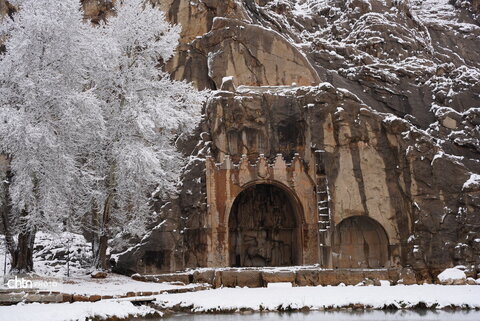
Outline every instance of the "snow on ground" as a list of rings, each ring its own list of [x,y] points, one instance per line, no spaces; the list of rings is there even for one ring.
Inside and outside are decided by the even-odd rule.
[[[258,311],[266,310],[272,311],[308,308],[312,310],[320,310],[332,308],[339,308],[359,304],[377,309],[393,305],[399,308],[411,308],[422,302],[428,307],[442,308],[452,305],[460,307],[480,308],[480,286],[458,286],[424,285],[400,286],[354,286],[300,287],[280,286],[265,288],[225,288],[178,294],[165,294],[154,296],[160,309],[184,307],[192,307],[192,312],[213,312],[220,311],[229,312],[247,309]],[[0,306],[0,321],[31,321],[33,315],[35,321],[83,320],[94,317],[104,318],[111,317],[125,318],[129,316],[144,316],[156,312],[151,307],[138,307],[126,300],[119,300],[111,299],[93,303],[87,302],[64,303],[58,304],[19,304],[12,306]]]
[[[108,274],[108,277],[104,279],[94,279],[89,276],[66,278],[36,278],[35,287],[42,290],[58,291],[63,293],[84,295],[119,296],[123,296],[130,292],[160,292],[174,289],[198,287],[199,284],[178,285],[169,283],[163,283],[143,282],[134,280],[126,276],[115,274]],[[5,283],[4,285],[0,285],[0,289],[8,287]],[[57,285],[52,286],[54,280]]]
[[[128,292],[159,292],[173,289],[198,287],[199,284],[177,285],[166,283],[143,282],[134,280],[129,277],[110,273],[106,279],[93,279],[89,277],[65,279],[62,285],[61,292],[72,294],[93,295],[110,295],[115,296],[124,295]]]
[[[94,303],[82,302],[55,304],[20,304],[12,306],[0,306],[0,321],[46,321],[85,320],[96,317],[100,319],[104,319],[109,317],[126,318],[130,316],[144,316],[155,313],[155,310],[146,306],[134,306],[131,302],[123,301],[101,301]]]
[[[225,288],[180,294],[156,295],[157,302],[167,309],[179,305],[183,307],[193,306],[192,310],[196,312],[250,309],[257,311],[263,310],[298,309],[305,307],[315,310],[330,308],[343,307],[353,304],[360,304],[377,308],[392,305],[402,308],[413,307],[422,301],[428,306],[436,305],[438,309],[449,305],[462,306],[467,305],[471,308],[480,308],[480,286],[457,286],[425,285],[397,286],[376,287],[372,286],[362,287],[353,286],[321,287],[247,288]]]
[[[90,268],[91,246],[82,235],[70,233],[53,234],[38,232],[36,236],[34,250],[34,267],[36,276],[28,277],[23,278],[36,281],[35,288],[47,290],[58,291],[64,293],[86,295],[106,295],[117,296],[126,295],[127,292],[159,292],[173,289],[184,288],[189,288],[197,286],[196,284],[184,286],[165,283],[149,283],[136,281],[126,276],[110,273],[106,279],[93,279],[89,276],[88,272]],[[9,256],[5,254],[6,250],[4,246],[0,246],[0,275],[4,274],[4,263],[7,262],[5,271],[7,275],[10,268],[9,263]],[[66,258],[70,259],[70,277],[66,277],[67,273],[67,265]],[[4,238],[2,234],[0,237],[0,244],[4,245]],[[5,284],[0,284],[0,289],[8,286]]]

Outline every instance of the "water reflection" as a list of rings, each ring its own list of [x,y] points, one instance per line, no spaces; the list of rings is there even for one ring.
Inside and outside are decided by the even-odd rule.
[[[357,321],[480,321],[480,311],[437,311],[425,310],[403,311],[380,311],[377,310],[373,311],[358,312],[354,311],[337,311],[331,312],[315,311],[309,312],[277,313],[273,312],[267,313],[225,314],[187,314],[171,316],[168,320],[175,321],[185,321],[189,320],[198,321],[254,321],[258,320],[265,321]]]

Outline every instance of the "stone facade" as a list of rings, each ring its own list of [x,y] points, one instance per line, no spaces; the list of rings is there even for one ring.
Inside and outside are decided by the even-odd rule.
[[[291,164],[287,164],[281,154],[277,155],[273,164],[270,164],[262,153],[255,164],[251,164],[245,154],[239,164],[234,164],[229,155],[224,156],[222,163],[216,164],[212,158],[207,158],[207,198],[208,210],[207,215],[211,224],[211,228],[208,265],[213,267],[218,266],[245,266],[236,262],[231,256],[234,252],[229,250],[235,243],[230,234],[237,226],[228,223],[233,219],[235,199],[256,185],[271,185],[277,187],[274,192],[287,199],[290,206],[286,215],[291,215],[292,227],[290,244],[286,244],[297,257],[292,257],[288,264],[283,264],[270,255],[264,254],[268,259],[261,262],[246,264],[251,266],[280,265],[297,265],[318,263],[319,257],[318,244],[318,220],[315,182],[309,174],[301,158],[296,154]],[[265,234],[271,234],[276,232],[267,228],[269,217],[253,224],[249,229],[257,231],[253,247],[255,251],[275,252],[274,244],[266,244],[257,238]],[[244,200],[256,207],[248,214],[254,217],[263,215],[261,211],[268,212],[268,208],[262,209],[262,205],[267,203],[271,209],[281,205],[283,199],[275,199],[276,202],[268,203],[265,198],[255,201],[254,195],[259,193],[258,189],[249,197]],[[278,217],[279,209],[277,208],[270,216]],[[246,242],[245,238],[237,242]],[[286,226],[278,226],[280,230]]]
[[[235,214],[235,202],[256,185],[270,185],[278,188],[276,194],[283,194],[291,205],[296,230],[291,231],[294,242],[288,245],[298,256],[290,261],[292,265],[318,264],[323,267],[374,268],[399,266],[401,259],[400,246],[402,235],[409,235],[408,210],[398,217],[399,211],[392,202],[401,202],[390,195],[383,157],[377,146],[357,141],[353,147],[347,138],[351,135],[350,123],[345,122],[338,127],[339,138],[334,130],[333,118],[335,114],[325,114],[314,96],[325,91],[291,87],[243,88],[243,93],[237,92],[232,102],[230,93],[219,93],[210,103],[210,128],[215,154],[206,159],[206,181],[208,246],[206,266],[251,266],[251,263],[243,264],[245,253],[237,253],[230,248],[236,244],[231,235],[239,227],[229,224]],[[263,255],[270,259],[257,261],[257,266],[271,265],[273,246],[280,241],[265,242],[264,237],[271,238],[274,233],[267,228],[266,220],[262,220],[254,227],[249,228],[257,232],[251,245],[245,245],[245,251],[258,252],[259,244],[264,244]],[[266,211],[259,202],[250,195],[249,203],[256,204],[250,216],[260,216]],[[360,169],[354,168],[355,157],[359,157]],[[308,90],[312,101],[303,101]],[[236,260],[232,258],[235,253],[243,258]],[[265,99],[272,101],[269,105],[260,102]],[[320,129],[322,137],[314,137]]]

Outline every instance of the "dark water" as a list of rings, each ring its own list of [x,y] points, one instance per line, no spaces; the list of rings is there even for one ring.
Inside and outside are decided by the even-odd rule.
[[[455,311],[451,312],[445,311],[396,311],[392,312],[388,311],[376,311],[355,312],[347,311],[324,312],[320,311],[284,313],[278,313],[274,312],[266,313],[228,314],[198,314],[194,315],[190,314],[177,315],[166,318],[157,320],[183,321],[191,320],[198,321],[480,321],[480,311]]]

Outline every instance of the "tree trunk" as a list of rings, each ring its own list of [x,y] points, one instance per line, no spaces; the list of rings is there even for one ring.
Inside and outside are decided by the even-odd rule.
[[[104,270],[104,271],[109,269],[109,262],[107,262],[107,253],[109,234],[109,224],[111,211],[116,183],[116,165],[117,164],[113,163],[110,168],[110,169],[107,181],[107,186],[108,194],[106,198],[104,203],[102,216],[100,219],[98,216],[98,212],[94,213],[96,214],[94,218],[97,224],[98,228],[95,235],[94,240],[94,267],[100,270]]]
[[[16,246],[14,238],[14,235],[11,208],[11,200],[9,192],[9,188],[12,177],[10,169],[10,158],[4,155],[0,155],[0,214],[3,230],[5,237],[6,244],[7,250],[10,255],[10,261],[13,261]]]
[[[101,219],[100,224],[100,228],[98,233],[94,239],[94,265],[95,269],[102,270],[109,270],[109,264],[107,261],[107,252],[109,235],[108,231],[108,227],[112,197],[111,193],[107,198],[105,202],[104,210]]]
[[[18,244],[14,252],[11,267],[11,273],[27,273],[33,271],[33,248],[35,235],[35,231],[27,231],[19,233],[18,238]]]
[[[14,226],[16,222],[12,221],[12,211],[11,200],[9,192],[10,183],[12,179],[12,174],[10,170],[10,158],[5,155],[0,155],[0,214],[6,242],[7,249],[10,255],[11,266],[10,273],[27,273],[33,271],[33,251],[35,231],[31,230],[21,231],[18,236],[18,241],[16,244],[14,237]]]
[[[100,236],[97,241],[96,251],[95,256],[96,257],[95,264],[95,269],[100,270],[104,270],[104,271],[109,269],[109,265],[107,261],[107,253],[106,255],[108,244],[108,237],[105,235],[100,235]]]

